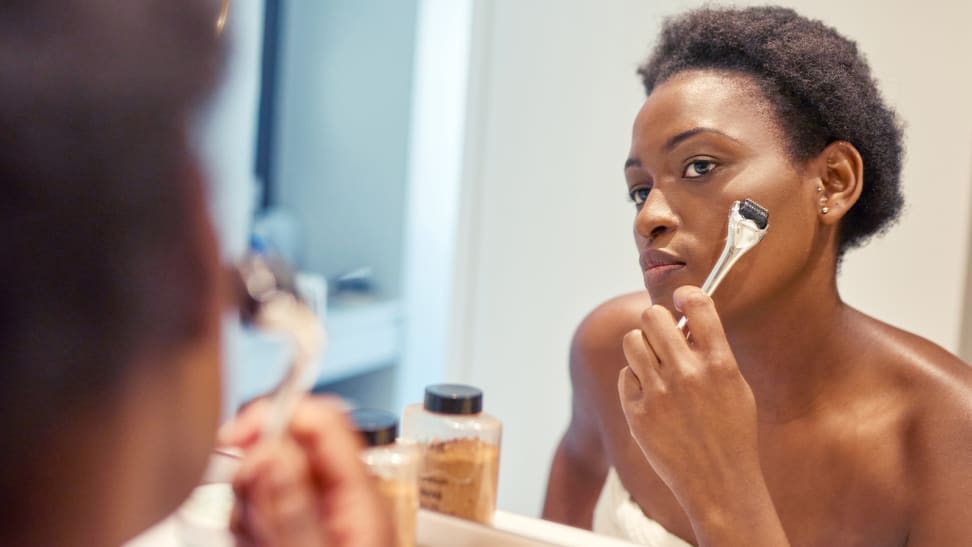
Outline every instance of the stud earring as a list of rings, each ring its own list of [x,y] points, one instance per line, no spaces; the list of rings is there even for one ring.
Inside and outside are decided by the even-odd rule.
[[[829,199],[827,195],[820,195],[818,199],[819,204],[823,205],[823,204],[827,203],[828,199]],[[822,214],[827,214],[829,211],[829,207],[824,206],[820,209]],[[819,193],[823,191],[823,187],[817,186],[817,192]]]

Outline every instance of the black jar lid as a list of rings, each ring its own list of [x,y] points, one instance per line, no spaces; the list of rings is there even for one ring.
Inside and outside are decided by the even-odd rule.
[[[398,433],[398,418],[392,413],[380,410],[368,409],[355,409],[350,414],[352,419],[360,433],[369,447],[381,446],[394,443]]]
[[[424,403],[425,410],[436,413],[466,415],[481,413],[483,394],[481,390],[471,386],[455,384],[439,384],[426,387]]]

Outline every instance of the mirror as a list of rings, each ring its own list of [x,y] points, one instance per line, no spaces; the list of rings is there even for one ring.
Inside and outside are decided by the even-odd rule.
[[[333,342],[319,386],[365,405],[394,411],[421,398],[423,385],[446,380],[475,384],[485,391],[486,410],[505,422],[499,507],[528,515],[538,515],[551,456],[570,416],[568,345],[578,321],[600,301],[643,287],[631,238],[632,210],[626,201],[621,166],[628,149],[631,123],[644,98],[634,69],[642,61],[663,17],[698,3],[624,1],[543,3],[514,0],[319,2],[234,3],[227,29],[237,41],[223,104],[236,104],[237,123],[221,133],[246,151],[217,161],[217,207],[239,204],[221,218],[240,218],[239,194],[256,202],[253,233],[260,243],[296,263],[324,310]],[[888,9],[884,4],[790,1],[801,13],[822,19],[859,41],[889,101],[908,124],[908,158],[903,175],[909,208],[902,222],[884,238],[848,256],[839,281],[849,302],[957,352],[961,338],[960,317],[971,308],[963,299],[970,249],[930,248],[929,233],[948,239],[969,237],[972,170],[970,75],[953,67],[966,65],[971,39],[944,7],[931,16],[915,5]],[[932,56],[919,54],[896,34],[899,28],[919,29]],[[933,270],[901,260],[903,249],[922,249],[936,266]],[[251,346],[235,351],[240,362],[266,355]],[[244,164],[244,174],[225,175]],[[927,101],[931,82],[937,99]]]

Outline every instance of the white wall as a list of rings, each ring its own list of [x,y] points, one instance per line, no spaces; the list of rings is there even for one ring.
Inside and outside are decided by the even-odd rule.
[[[567,353],[571,332],[584,313],[609,296],[642,287],[629,228],[633,213],[625,198],[622,172],[632,121],[643,98],[634,70],[649,50],[662,14],[671,14],[693,2],[624,0],[606,2],[574,1],[495,0],[477,3],[470,112],[470,133],[460,232],[464,238],[456,284],[468,294],[458,307],[452,335],[462,378],[485,389],[487,409],[505,421],[500,507],[531,515],[539,511],[550,455],[568,420],[569,396]],[[965,27],[972,18],[972,4],[941,2],[937,10],[924,3],[873,1],[799,0],[783,2],[824,20],[859,42],[882,84],[887,97],[907,123],[908,156],[903,170],[908,207],[900,225],[884,239],[847,256],[840,283],[844,298],[874,315],[922,334],[955,352],[959,345],[963,294],[969,246],[972,160],[972,74],[968,70],[972,36]]]
[[[839,282],[845,300],[880,318],[924,336],[956,353],[960,347],[966,270],[969,256],[970,211],[972,178],[972,72],[957,67],[969,67],[972,39],[967,27],[972,18],[972,2],[850,2],[835,0],[815,1],[787,2],[829,23],[856,40],[868,58],[887,98],[906,124],[906,155],[902,178],[907,205],[899,226],[866,248],[849,253]]]

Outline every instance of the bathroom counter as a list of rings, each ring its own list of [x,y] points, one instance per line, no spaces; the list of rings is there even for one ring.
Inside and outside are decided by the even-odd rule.
[[[420,510],[418,521],[418,547],[531,547],[557,545],[572,547],[632,547],[630,543],[595,535],[590,532],[537,519],[500,511],[496,513],[493,528],[427,511]],[[178,521],[174,518],[169,518],[129,543],[124,547],[185,547],[194,545],[182,540]],[[220,538],[209,538],[199,546],[213,547],[232,546],[232,540],[227,532]]]
[[[420,510],[418,526],[418,547],[490,547],[499,546],[522,547],[545,546],[586,547],[633,547],[631,543],[594,534],[588,531],[503,511],[497,511],[494,516],[494,525],[489,527],[427,511]]]

